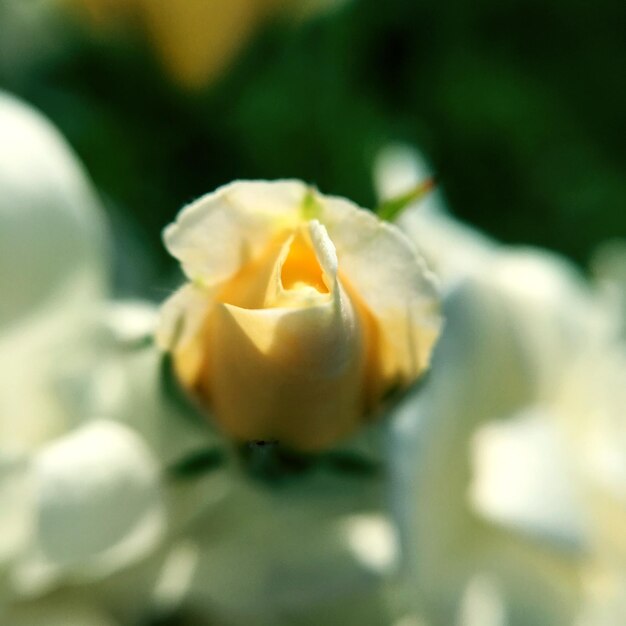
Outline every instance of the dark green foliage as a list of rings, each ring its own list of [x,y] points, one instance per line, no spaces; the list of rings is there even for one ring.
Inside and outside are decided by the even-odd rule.
[[[454,213],[508,242],[537,244],[559,250],[584,263],[595,245],[604,238],[626,233],[625,198],[626,76],[626,4],[613,0],[595,2],[486,0],[478,3],[354,0],[337,12],[296,27],[275,23],[257,36],[227,75],[201,93],[188,94],[169,83],[146,48],[130,39],[100,44],[66,25],[53,52],[0,64],[0,85],[32,101],[56,122],[79,153],[112,210],[133,227],[160,273],[175,266],[163,253],[159,232],[183,204],[231,179],[298,177],[318,186],[322,192],[345,195],[370,208],[375,205],[370,166],[378,149],[390,141],[405,141],[420,147],[431,162]],[[163,294],[154,286],[142,294],[160,300]]]

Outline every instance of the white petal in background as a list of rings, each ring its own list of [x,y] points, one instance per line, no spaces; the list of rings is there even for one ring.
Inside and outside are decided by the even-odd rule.
[[[606,318],[593,301],[593,293],[567,262],[552,254],[504,248],[446,217],[436,198],[408,209],[399,220],[421,247],[444,283],[446,325],[421,394],[405,407],[403,419],[398,420],[394,462],[399,494],[409,491],[412,499],[396,504],[411,560],[413,597],[427,619],[436,626],[472,622],[471,613],[485,611],[484,621],[519,626],[571,624],[582,596],[579,580],[581,548],[588,545],[586,520],[579,495],[568,489],[575,473],[570,442],[561,425],[561,412],[573,417],[561,403],[568,370],[607,330]],[[423,169],[404,153],[387,174],[379,170],[379,187],[405,184]],[[521,416],[539,406],[541,416],[528,424]],[[549,488],[552,495],[551,508],[541,501]],[[502,421],[517,416],[520,421]]]
[[[524,351],[523,337],[511,323],[512,310],[506,297],[487,281],[465,280],[450,292],[444,306],[446,326],[420,397],[405,407],[403,418],[396,423],[396,448],[392,456],[398,481],[399,512],[410,561],[411,591],[425,615],[436,626],[446,626],[470,611],[459,603],[475,575],[494,579],[509,626],[569,624],[576,609],[577,583],[574,563],[567,541],[573,533],[569,519],[566,529],[558,526],[566,511],[559,511],[548,521],[536,512],[538,494],[524,493],[507,484],[507,489],[498,489],[483,482],[483,511],[488,508],[490,515],[482,516],[471,508],[469,498],[474,472],[471,455],[473,437],[486,422],[507,417],[536,402],[538,385],[531,374],[537,370],[533,361],[538,356]],[[488,471],[488,457],[475,462],[479,470]],[[535,487],[541,480],[525,476]],[[480,452],[494,452],[484,443]],[[552,482],[558,486],[563,478],[554,476]],[[470,606],[476,593],[468,591]],[[530,536],[541,534],[537,542]],[[548,463],[549,469],[561,469]]]
[[[96,357],[110,339],[100,320],[108,283],[107,231],[99,204],[81,166],[56,130],[29,106],[8,95],[0,93],[0,289],[3,295],[0,304],[0,573],[0,623],[15,625],[53,624],[108,625],[113,622],[75,598],[38,599],[38,594],[55,588],[58,583],[97,578],[140,561],[160,540],[165,526],[159,466],[138,434],[126,426],[106,421],[88,423],[95,410],[92,376],[97,377]],[[126,335],[114,340],[126,346],[140,319],[124,314]]]
[[[162,471],[188,459],[215,452],[220,456],[224,447],[224,439],[210,423],[210,418],[201,412],[179,387],[172,370],[164,367],[164,354],[151,343],[157,312],[152,305],[140,301],[110,304],[103,314],[109,340],[100,353],[100,362],[95,370],[90,394],[92,405],[105,415],[137,432],[154,453]],[[168,498],[168,518],[170,527],[175,529],[186,524],[204,511],[217,505],[228,489],[229,479],[225,472],[218,468],[186,480],[177,480],[161,485]]]
[[[160,488],[159,469],[148,448],[134,432],[123,425],[99,419],[49,444],[33,459],[34,500],[36,527],[32,546],[18,565],[15,576],[17,587],[26,592],[38,591],[60,575],[91,578],[97,577],[124,566],[146,555],[162,537],[165,523]]]
[[[509,303],[511,324],[515,326],[524,344],[524,349],[533,359],[532,373],[537,382],[537,395],[547,402],[558,402],[562,387],[567,379],[567,373],[574,363],[578,361],[603,342],[611,328],[610,314],[600,303],[591,287],[574,266],[565,259],[547,251],[524,248],[505,248],[493,259],[490,272],[495,288],[500,291]]]
[[[0,293],[4,294],[0,302],[0,331],[9,324],[18,324],[53,303],[66,306],[77,301],[83,305],[102,293],[107,280],[106,229],[97,200],[83,170],[60,134],[36,111],[6,93],[0,92],[0,191]]]
[[[180,460],[185,456],[223,443],[221,437],[208,426],[210,418],[202,416],[191,400],[187,398],[175,381],[173,371],[164,369],[163,352],[156,348],[152,342],[159,310],[152,304],[141,301],[122,301],[108,304],[103,310],[102,320],[106,330],[108,341],[100,353],[100,362],[93,379],[91,403],[104,415],[122,423],[137,431],[154,451],[162,464],[167,466]]]
[[[520,532],[550,538],[556,543],[562,542],[581,549],[586,541],[586,526],[580,480],[572,461],[567,441],[559,429],[558,418],[540,406],[527,409],[504,421],[490,422],[480,427],[473,436],[472,454],[474,463],[473,478],[469,494],[472,505],[479,515]]]
[[[78,352],[83,351],[97,310],[106,292],[108,269],[107,234],[102,212],[84,172],[68,146],[51,124],[29,106],[6,94],[0,93],[0,293],[0,447],[13,453],[22,453],[65,431],[71,421],[54,388],[55,381],[66,374]]]

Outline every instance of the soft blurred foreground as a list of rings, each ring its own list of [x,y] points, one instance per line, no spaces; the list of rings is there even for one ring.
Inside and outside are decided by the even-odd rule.
[[[624,183],[618,175],[620,90],[606,99],[624,52],[612,29],[595,32],[618,6],[603,2],[592,21],[584,8],[552,2],[548,8],[485,5],[472,14],[481,34],[448,15],[430,5],[242,0],[235,2],[0,1],[0,47],[0,102],[0,625],[5,626],[371,625],[376,626],[622,626],[626,619],[626,241],[622,240]],[[409,194],[436,172],[440,188],[401,211],[395,221],[438,277],[446,322],[428,374],[405,394],[392,399],[384,416],[322,455],[274,459],[258,448],[234,445],[201,415],[173,381],[167,361],[152,341],[159,305],[180,279],[161,250],[158,233],[183,203],[233,178],[297,176],[371,206]],[[523,17],[535,27],[535,46],[518,46],[522,31],[508,21]],[[568,63],[548,45],[549,33],[561,44],[581,34]],[[485,228],[485,232],[454,217],[447,204]],[[576,82],[597,87],[593,96],[582,97]],[[549,30],[551,11],[560,16]]]

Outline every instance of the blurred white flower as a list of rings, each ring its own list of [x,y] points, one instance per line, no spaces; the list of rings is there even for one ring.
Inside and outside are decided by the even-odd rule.
[[[106,289],[108,269],[106,225],[97,200],[82,168],[61,136],[42,116],[8,94],[0,92],[0,133],[2,137],[0,152],[0,267],[0,289],[3,295],[0,301],[0,332],[11,326],[23,324],[45,308],[48,317],[51,307],[63,306],[66,315],[72,305],[85,307],[90,301],[100,298]]]
[[[0,150],[0,288],[3,294],[0,305],[0,582],[0,610],[16,611],[22,597],[32,597],[54,588],[62,580],[93,580],[130,564],[154,549],[165,527],[159,468],[148,445],[134,427],[94,418],[103,416],[92,392],[102,349],[113,340],[102,323],[108,286],[107,228],[98,201],[83,171],[65,142],[48,122],[28,106],[9,95],[0,94],[0,130],[3,140]],[[21,607],[10,623],[31,619],[37,611],[35,604]],[[73,610],[68,604],[68,621]]]
[[[147,447],[131,429],[109,420],[97,420],[77,429],[45,446],[34,456],[30,470],[35,511],[36,538],[15,574],[18,583],[29,585],[32,577],[41,579],[67,572],[79,577],[101,576],[143,555],[163,531],[163,510],[159,492],[158,467]]]
[[[599,435],[598,410],[610,421],[624,425],[624,404],[612,402],[612,408],[590,391],[619,373],[610,350],[615,325],[607,308],[572,266],[556,255],[542,251],[507,248],[457,222],[446,213],[441,196],[436,194],[418,206],[408,208],[397,220],[418,243],[443,283],[447,324],[435,354],[429,380],[397,428],[397,474],[414,499],[397,506],[410,546],[413,591],[432,624],[468,623],[471,604],[458,604],[477,575],[495,582],[498,606],[496,622],[510,625],[543,624],[570,624],[583,604],[582,578],[596,537],[626,537],[617,527],[594,533],[593,517],[611,518],[587,497],[582,462],[593,448],[591,433]],[[377,170],[378,187],[383,195],[412,187],[430,174],[415,151],[398,145],[381,154]],[[611,455],[606,448],[598,455],[605,464],[621,450],[613,430]],[[613,481],[624,485],[614,462],[609,473]],[[585,436],[581,430],[585,422],[590,427]]]
[[[381,507],[380,481],[319,471],[293,480],[289,483],[268,488],[242,478],[235,478],[227,495],[219,505],[196,519],[186,530],[182,559],[178,559],[179,579],[187,581],[185,588],[174,591],[181,614],[202,615],[216,623],[268,626],[285,623],[338,626],[345,624],[379,625],[392,623],[394,612],[386,587],[386,579],[394,569],[397,547],[394,530]]]
[[[0,301],[0,439],[3,450],[23,451],[66,429],[71,418],[55,399],[56,394],[50,386],[53,375],[59,380],[85,352],[83,339],[93,332],[94,319],[107,288],[107,235],[104,218],[93,191],[70,149],[54,128],[34,110],[6,94],[0,93],[0,190],[0,290],[2,294]]]

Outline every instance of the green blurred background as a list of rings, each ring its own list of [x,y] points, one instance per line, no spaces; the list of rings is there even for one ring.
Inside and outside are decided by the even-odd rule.
[[[599,241],[626,233],[626,36],[626,3],[619,1],[499,0],[432,2],[397,0],[351,0],[303,15],[278,11],[241,35],[237,50],[212,77],[191,86],[165,71],[144,30],[129,27],[95,28],[77,11],[51,11],[48,3],[19,0],[0,0],[0,86],[36,105],[56,123],[83,160],[104,199],[116,229],[117,258],[125,259],[118,269],[118,292],[161,298],[158,287],[173,266],[161,248],[160,231],[184,203],[233,179],[296,177],[315,183],[323,192],[344,195],[369,208],[376,203],[371,175],[373,158],[381,147],[396,140],[416,145],[431,162],[453,213],[507,242],[536,244],[558,250],[584,265]]]

